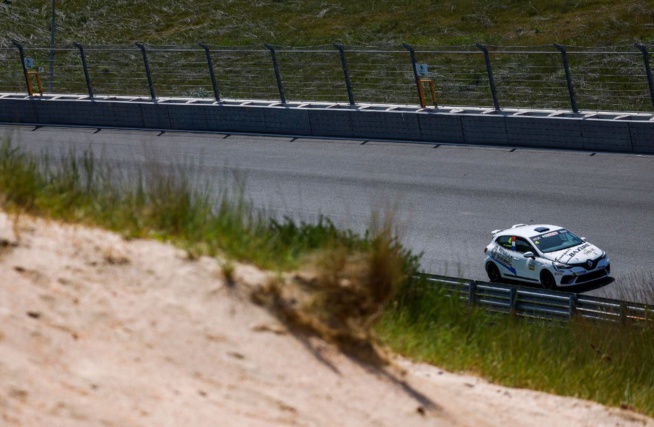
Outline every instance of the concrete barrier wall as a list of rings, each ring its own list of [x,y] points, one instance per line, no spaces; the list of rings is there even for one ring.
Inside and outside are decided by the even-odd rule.
[[[378,106],[356,107],[337,105],[328,107],[302,104],[291,106],[248,103],[225,105],[165,101],[161,102],[69,99],[0,98],[0,122],[43,125],[77,125],[97,127],[117,127],[150,129],[257,133],[323,137],[336,137],[366,139],[381,139],[438,143],[456,143],[478,145],[495,145],[654,154],[654,123],[648,116],[596,114],[584,115],[495,111],[455,110],[413,110]]]

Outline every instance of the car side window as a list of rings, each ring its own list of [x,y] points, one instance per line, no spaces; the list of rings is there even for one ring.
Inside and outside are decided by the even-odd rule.
[[[533,252],[533,248],[531,246],[525,239],[521,238],[517,238],[516,241],[516,251],[520,253]]]
[[[497,238],[496,243],[506,249],[511,250],[512,248],[512,237],[510,236],[501,236]]]
[[[514,250],[514,243],[513,239],[515,239],[515,251],[521,253],[525,253],[530,251],[534,251],[532,246],[524,239],[519,237],[509,236],[501,236],[497,238],[496,243],[504,248],[508,250]]]

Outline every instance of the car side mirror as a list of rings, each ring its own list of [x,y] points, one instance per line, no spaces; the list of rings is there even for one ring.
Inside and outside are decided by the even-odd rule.
[[[525,258],[530,258],[535,259],[535,254],[533,252],[529,251],[523,254]]]
[[[581,240],[585,242],[587,241],[586,237],[581,237]]]

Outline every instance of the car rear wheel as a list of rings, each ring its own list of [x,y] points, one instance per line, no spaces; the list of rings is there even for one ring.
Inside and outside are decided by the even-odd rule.
[[[541,284],[543,288],[552,290],[557,288],[556,282],[554,278],[551,273],[547,271],[542,271],[541,274],[540,278]]]
[[[501,276],[499,270],[495,264],[491,262],[488,262],[486,266],[487,275],[488,275],[490,282],[498,282],[501,280]]]

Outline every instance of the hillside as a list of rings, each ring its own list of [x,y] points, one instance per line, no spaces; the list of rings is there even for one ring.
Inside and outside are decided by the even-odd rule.
[[[508,0],[465,0],[454,2],[427,0],[324,1],[320,0],[234,0],[219,2],[207,0],[165,0],[154,2],[143,0],[119,0],[108,2],[97,0],[69,0],[57,2],[56,23],[56,46],[67,46],[73,41],[89,44],[126,44],[140,41],[155,44],[195,44],[201,41],[214,45],[248,45],[266,43],[290,46],[322,45],[337,42],[353,45],[379,44],[397,45],[403,42],[426,46],[467,45],[477,42],[506,46],[526,46],[558,43],[580,46],[598,46],[628,44],[638,41],[647,43],[654,41],[654,1],[570,0],[536,1]],[[36,0],[1,0],[0,5],[0,42],[7,47],[13,38],[35,45],[50,45],[51,2]]]
[[[235,267],[233,285],[227,285],[215,258],[189,259],[183,251],[158,242],[143,240],[126,241],[115,234],[95,229],[0,214],[0,219],[0,368],[0,423],[4,426],[116,427],[178,425],[199,426],[329,425],[426,426],[654,426],[654,421],[627,410],[607,408],[592,402],[497,386],[471,376],[454,375],[434,367],[395,359],[395,367],[375,368],[357,363],[318,338],[296,335],[265,310],[251,301],[250,295],[268,281],[268,273],[245,265]]]

